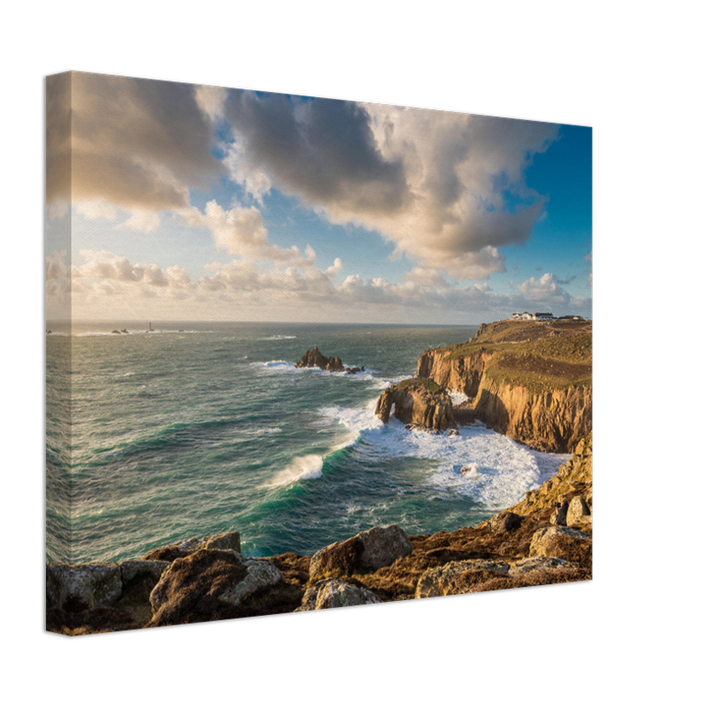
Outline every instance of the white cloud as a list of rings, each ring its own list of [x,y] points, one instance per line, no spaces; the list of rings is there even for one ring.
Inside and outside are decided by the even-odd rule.
[[[260,211],[255,206],[247,208],[237,206],[226,211],[213,200],[206,204],[204,213],[195,207],[186,209],[181,212],[186,223],[191,226],[204,227],[210,229],[216,248],[225,251],[229,254],[259,260],[270,260],[277,263],[299,267],[310,265],[314,262],[315,253],[308,244],[304,254],[296,246],[286,249],[270,244]]]
[[[533,277],[518,285],[518,290],[531,301],[544,300],[555,297],[559,294],[563,292],[557,284],[555,275],[551,273],[546,273],[537,280]]]
[[[134,265],[126,258],[107,252],[84,250],[79,253],[85,261],[80,265],[73,268],[73,279],[96,280],[101,280],[109,295],[120,291],[115,283],[139,283],[154,287],[187,288],[191,285],[189,274],[180,266],[175,265],[164,269],[154,264],[144,265],[138,264]]]

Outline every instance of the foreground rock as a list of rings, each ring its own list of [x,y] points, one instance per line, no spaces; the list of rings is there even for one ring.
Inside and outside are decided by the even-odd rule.
[[[560,526],[555,526],[538,530],[531,541],[529,552],[530,556],[556,557],[584,564],[589,562],[592,550],[591,536],[587,533],[571,528]]]
[[[246,560],[233,550],[220,550],[212,549],[198,551],[188,556],[175,560],[166,570],[150,595],[153,617],[147,626],[158,626],[200,622],[237,616],[232,610],[239,607],[253,595],[268,589],[282,581],[282,574],[271,562]]]
[[[89,610],[101,607],[110,607],[121,597],[123,587],[121,569],[119,565],[110,563],[66,565],[59,563],[49,563],[46,568],[46,598],[47,606],[73,612]]]
[[[338,357],[325,357],[319,350],[317,346],[312,349],[308,349],[303,355],[300,360],[294,364],[294,368],[317,368],[333,372],[345,372],[351,374],[359,373],[365,371],[364,367],[358,367],[348,368],[343,365],[342,360]]]
[[[399,558],[412,553],[412,545],[403,530],[396,525],[372,528],[342,542],[335,543],[320,550],[311,558],[309,574],[311,583],[325,577],[338,576],[349,576],[358,571],[373,571],[391,565]]]
[[[481,560],[471,560],[451,562],[427,570],[418,581],[414,598],[422,598],[463,594],[581,580],[589,578],[589,573],[577,563],[571,562],[555,557],[532,557],[510,562],[504,562]]]
[[[142,560],[150,560],[171,562],[179,558],[187,556],[202,549],[224,549],[233,550],[241,555],[241,544],[239,531],[230,531],[225,533],[221,533],[200,538],[194,537],[190,539],[155,549],[143,556]]]
[[[450,428],[455,428],[452,401],[447,392],[430,381],[421,379],[411,379],[390,387],[383,392],[376,406],[375,414],[386,424],[394,407],[394,414],[397,419],[409,425],[441,432]]]
[[[352,584],[345,580],[334,578],[329,578],[321,581],[311,586],[304,594],[301,606],[296,611],[304,611],[315,610],[381,603],[377,596],[367,589]]]

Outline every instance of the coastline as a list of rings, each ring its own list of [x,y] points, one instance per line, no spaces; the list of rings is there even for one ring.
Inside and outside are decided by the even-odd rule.
[[[243,557],[241,533],[233,529],[205,538],[193,538],[153,549],[137,559],[120,562],[46,565],[47,630],[72,635],[350,606],[592,579],[592,429],[573,448],[573,457],[537,489],[526,493],[525,499],[474,526],[409,536],[397,525],[376,526],[323,547],[312,556],[289,552],[261,557]],[[488,371],[487,341],[482,341],[483,366],[466,366],[463,357],[467,344],[444,347],[444,361],[451,360],[456,378],[458,365],[466,379],[450,389],[463,393],[468,399],[453,406],[442,377],[449,369],[431,371],[433,377],[404,380],[383,392],[375,413],[386,423],[391,413],[408,427],[427,428],[422,434],[462,435],[462,428],[484,419],[482,378]],[[570,504],[567,525],[554,525],[552,516],[555,504],[566,497]],[[381,403],[389,392],[394,396],[380,413]],[[418,372],[427,363],[428,350],[418,362]],[[560,418],[563,414],[556,404],[553,415]]]

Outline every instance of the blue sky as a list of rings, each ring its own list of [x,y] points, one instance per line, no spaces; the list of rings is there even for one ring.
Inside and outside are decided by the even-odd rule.
[[[74,73],[48,79],[47,302],[48,318],[61,314],[71,300],[75,319],[104,319],[132,315],[140,320],[193,319],[473,324],[503,318],[518,310],[591,315],[592,153],[591,128],[323,99],[311,99],[138,79]],[[72,163],[67,163],[62,123],[52,108],[69,95],[72,108]],[[72,171],[72,194],[65,182]]]

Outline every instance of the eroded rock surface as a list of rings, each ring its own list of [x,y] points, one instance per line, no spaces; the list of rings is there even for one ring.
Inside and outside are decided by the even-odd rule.
[[[121,597],[123,585],[120,566],[114,563],[82,564],[67,565],[60,563],[49,563],[46,567],[46,600],[48,608],[59,608],[66,611],[77,612],[103,607],[110,607]]]
[[[304,611],[370,604],[376,604],[381,602],[376,595],[364,588],[352,584],[343,579],[329,578],[312,585],[304,594],[301,606],[295,611]]]
[[[375,414],[386,424],[394,407],[394,416],[407,425],[433,430],[439,432],[455,427],[452,402],[451,398],[445,390],[428,384],[432,382],[418,380],[418,382],[410,382],[406,381],[388,388],[383,392],[376,406]]]

